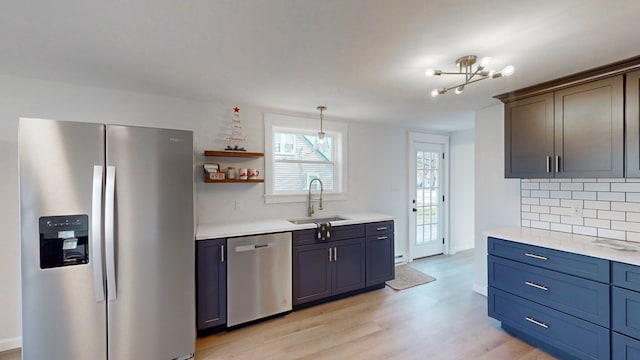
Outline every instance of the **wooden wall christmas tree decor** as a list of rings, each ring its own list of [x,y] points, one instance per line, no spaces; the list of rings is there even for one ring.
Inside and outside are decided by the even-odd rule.
[[[247,151],[244,147],[239,146],[240,143],[246,142],[245,134],[242,130],[242,122],[240,116],[240,108],[236,106],[233,109],[233,116],[230,124],[231,134],[225,137],[225,140],[229,143],[225,149],[225,150],[232,151]]]

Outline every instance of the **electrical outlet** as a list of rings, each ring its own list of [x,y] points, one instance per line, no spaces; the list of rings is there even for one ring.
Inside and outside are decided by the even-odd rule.
[[[242,210],[243,205],[243,201],[241,200],[235,200],[235,210],[237,211]]]
[[[583,218],[583,209],[579,207],[575,206],[572,206],[571,209],[571,213],[573,217]]]

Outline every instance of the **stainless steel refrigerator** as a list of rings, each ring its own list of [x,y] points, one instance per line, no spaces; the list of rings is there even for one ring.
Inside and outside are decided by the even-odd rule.
[[[186,131],[21,118],[19,122],[19,164],[22,280],[23,360],[51,359],[56,360],[90,359],[131,360],[189,359],[195,353],[194,216],[194,157],[192,132]]]

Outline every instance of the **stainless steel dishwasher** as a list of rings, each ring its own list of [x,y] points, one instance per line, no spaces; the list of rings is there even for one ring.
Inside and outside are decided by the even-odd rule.
[[[227,238],[227,326],[233,326],[285,312],[292,310],[292,251],[291,232],[242,237]]]

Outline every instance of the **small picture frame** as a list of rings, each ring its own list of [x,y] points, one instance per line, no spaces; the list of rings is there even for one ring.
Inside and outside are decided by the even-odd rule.
[[[220,169],[219,164],[215,163],[206,163],[202,165],[206,173],[215,173],[220,171]]]

